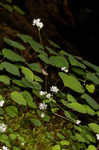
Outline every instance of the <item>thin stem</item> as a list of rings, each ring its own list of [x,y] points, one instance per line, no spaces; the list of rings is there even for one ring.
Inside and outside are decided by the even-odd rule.
[[[40,44],[43,46],[42,40],[40,32],[40,28],[38,28],[39,40],[40,38]]]

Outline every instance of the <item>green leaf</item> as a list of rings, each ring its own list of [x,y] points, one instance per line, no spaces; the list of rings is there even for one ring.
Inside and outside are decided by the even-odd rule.
[[[89,144],[89,142],[84,135],[80,133],[76,133],[75,136],[75,140],[77,140],[77,141]]]
[[[99,135],[99,125],[95,123],[89,123],[88,125],[91,130],[95,133],[98,133]]]
[[[77,102],[77,100],[75,99],[76,98],[71,95],[71,94],[67,94],[67,98],[68,102]]]
[[[0,134],[0,142],[1,142],[7,146],[7,147],[11,147],[10,143],[9,138],[6,134],[2,134],[1,136]]]
[[[26,101],[23,96],[22,93],[20,93],[16,91],[15,91],[11,93],[11,99],[17,103],[21,105],[27,106],[26,105]]]
[[[0,82],[2,82],[7,85],[10,85],[10,78],[8,76],[4,75],[0,75]]]
[[[31,119],[31,121],[35,126],[40,127],[41,125],[41,124],[40,120],[36,119]]]
[[[72,56],[69,56],[68,58],[71,65],[74,66],[80,67],[84,69],[86,69],[86,66],[80,62]]]
[[[88,150],[96,150],[96,147],[93,145],[89,145],[87,149]]]
[[[75,102],[67,104],[67,108],[68,107],[78,112],[86,114],[87,112],[85,106],[82,105],[82,104]]]
[[[47,55],[43,54],[40,54],[39,57],[44,63],[49,64],[50,64],[50,61]]]
[[[40,91],[41,90],[41,86],[38,82],[34,81],[32,83],[27,80],[24,78],[21,79],[23,80],[13,80],[12,82],[21,87],[30,88],[35,90],[39,90]]]
[[[17,6],[15,5],[13,5],[13,9],[19,13],[21,15],[25,15],[24,11]]]
[[[57,55],[57,53],[55,51],[48,47],[46,47],[47,50],[50,54]]]
[[[23,73],[25,77],[29,82],[33,82],[34,78],[34,76],[33,72],[29,69],[23,66],[20,68],[22,69],[22,73]]]
[[[0,108],[0,115],[3,115],[4,113],[4,112],[3,108]]]
[[[57,136],[60,140],[64,140],[65,138],[65,136],[64,136],[60,133],[58,131]]]
[[[3,97],[0,93],[0,100],[4,99],[3,98]]]
[[[99,105],[92,97],[85,93],[80,97],[83,98],[85,101],[86,99],[86,101],[93,109],[98,110],[99,109]]]
[[[4,40],[4,42],[11,46],[16,48],[20,50],[25,50],[26,49],[23,45],[18,42],[12,40],[5,37],[3,38]]]
[[[86,84],[86,86],[85,86],[89,93],[94,93],[95,92],[95,88],[94,84]]]
[[[5,110],[8,116],[9,115],[11,117],[16,117],[18,115],[18,111],[17,107],[13,106],[7,106],[5,109]]]
[[[49,60],[51,63],[53,65],[60,68],[62,67],[66,67],[68,70],[69,66],[68,61],[66,60],[64,56],[51,56],[49,59]]]
[[[21,150],[21,149],[15,146],[14,145],[13,150]]]
[[[60,145],[57,145],[53,146],[51,150],[61,150],[61,149]]]
[[[19,76],[20,76],[20,74],[19,70],[17,66],[8,62],[4,62],[0,64],[0,70],[3,70],[4,69],[8,72],[14,75]]]
[[[41,69],[39,65],[40,64],[34,63],[30,64],[28,64],[28,67],[33,71],[37,71],[35,72],[41,73]]]
[[[71,112],[64,110],[64,114],[67,118],[73,122],[76,122],[76,119],[73,117]]]
[[[30,45],[34,50],[36,52],[41,53],[43,51],[40,49],[43,49],[43,46],[37,42],[33,40],[33,38],[31,36],[23,34],[17,34],[17,35],[20,39],[26,43],[30,44]]]
[[[31,95],[28,91],[24,91],[23,93],[22,91],[22,94],[27,103],[27,105],[31,108],[37,108],[36,104],[35,103],[34,101],[33,103],[33,99]]]
[[[94,116],[96,114],[94,110],[90,107],[88,105],[84,105],[85,109],[86,107],[87,114]]]
[[[66,144],[66,146],[70,145],[70,142],[66,140],[63,140],[59,143],[63,146],[65,146]]]
[[[92,116],[96,114],[95,113],[94,110],[89,107],[88,105],[84,105],[76,102],[71,103],[67,104],[67,108],[68,107],[80,113],[92,115]]]
[[[9,49],[4,48],[2,51],[4,57],[5,57],[9,60],[13,61],[14,62],[19,62],[17,61],[21,62],[25,62],[25,59],[23,58],[19,55]]]
[[[38,82],[41,82],[42,84],[43,80],[38,76],[34,75],[34,80]]]
[[[84,70],[81,68],[72,67],[71,70],[75,73],[81,76],[86,76],[86,74],[85,70]]]
[[[97,72],[99,72],[99,67],[85,60],[82,60],[82,62],[90,68],[91,68]]]
[[[76,92],[80,93],[84,93],[84,89],[80,83],[76,78],[77,77],[71,76],[73,75],[68,75],[62,72],[59,72],[59,76],[60,76],[64,84],[64,86],[65,86],[75,91]]]
[[[17,134],[15,133],[11,133],[10,135],[9,133],[9,138],[12,140],[16,140],[17,136]]]
[[[86,79],[91,81],[97,85],[99,85],[99,78],[93,73],[87,73],[86,78]]]
[[[6,9],[10,12],[13,12],[13,8],[8,4],[4,4],[0,2],[0,6],[1,6]]]
[[[50,40],[47,41],[52,45],[52,46],[56,48],[60,48],[61,47],[54,42]]]

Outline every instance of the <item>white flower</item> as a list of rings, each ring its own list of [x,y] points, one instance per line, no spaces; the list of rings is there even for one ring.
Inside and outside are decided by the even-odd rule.
[[[47,92],[45,91],[40,91],[40,95],[42,96],[47,94]]]
[[[50,91],[57,93],[59,90],[56,86],[52,86],[50,89]]]
[[[8,147],[4,146],[1,148],[4,150],[9,150]]]
[[[47,108],[47,104],[43,103],[40,103],[39,105],[39,109],[42,110],[46,110]]]
[[[34,18],[33,23],[32,25],[35,26],[35,25],[40,29],[44,27],[42,26],[44,26],[42,22],[40,22],[40,18],[36,19],[35,20]]]
[[[0,103],[0,107],[3,107],[4,103],[4,100],[1,100]]]
[[[97,140],[99,140],[99,134],[96,134]]]
[[[69,70],[65,68],[67,67],[62,67],[61,70],[67,73],[68,71]]]
[[[21,144],[23,147],[25,143],[23,142]]]
[[[77,120],[76,123],[78,125],[82,122],[79,120]]]
[[[50,99],[51,95],[49,92],[46,96],[46,98]]]
[[[3,123],[0,123],[0,132],[2,132],[2,133],[6,131],[7,127],[8,126]]]
[[[43,113],[41,113],[41,118],[44,118],[45,116],[45,114]]]

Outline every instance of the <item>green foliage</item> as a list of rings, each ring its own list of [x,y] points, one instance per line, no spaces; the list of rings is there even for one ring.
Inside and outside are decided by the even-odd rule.
[[[32,82],[34,78],[33,72],[29,69],[23,66],[21,68],[22,72],[27,80],[30,82]]]
[[[84,69],[86,69],[86,66],[85,65],[81,63],[76,59],[72,56],[69,56],[68,58],[71,65],[74,66],[80,67]]]
[[[7,106],[5,109],[5,110],[8,116],[9,115],[11,117],[16,117],[18,115],[18,111],[17,107],[13,106]]]
[[[20,43],[16,40],[11,40],[10,38],[4,37],[5,47],[1,50],[0,57],[2,58],[0,61],[0,87],[2,84],[2,88],[0,88],[0,123],[4,123],[8,125],[5,133],[0,133],[0,146],[4,144],[5,145],[14,150],[28,149],[33,150],[31,149],[37,150],[41,148],[41,150],[67,150],[80,150],[85,149],[89,150],[96,149],[92,144],[96,144],[96,138],[94,134],[99,134],[98,116],[99,110],[99,105],[97,100],[94,94],[97,94],[99,82],[99,67],[79,57],[73,55],[63,50],[60,50],[60,46],[52,41],[48,41],[53,48],[47,46],[43,46],[37,42],[29,35],[18,33],[16,39],[19,39]],[[26,54],[33,56],[33,58],[27,62],[27,58],[25,61],[23,52],[18,51],[20,50],[25,50]],[[16,11],[22,15],[25,13],[18,7],[12,4],[12,10]],[[51,86],[56,86],[58,89],[58,91],[51,91]],[[47,105],[47,109],[40,108],[40,103]],[[46,70],[45,71],[49,75],[45,75],[42,70]],[[46,93],[44,94],[40,94],[41,90]],[[8,0],[9,5],[13,3]],[[28,46],[30,51],[26,51]],[[67,71],[61,69],[65,67]],[[10,45],[11,49],[7,49]],[[6,8],[10,11],[10,8]],[[81,121],[81,124],[77,122]],[[48,95],[50,92],[51,96]],[[2,7],[6,7],[2,5]]]
[[[64,73],[60,72],[59,71],[59,76],[60,76],[64,84],[64,86],[65,86],[75,91],[76,92],[80,93],[84,93],[84,89],[78,80],[78,79],[71,75],[68,75]]]
[[[61,150],[61,149],[60,145],[57,145],[53,146],[52,150]]]
[[[41,124],[40,120],[33,118],[35,119],[31,119],[31,121],[35,126],[40,127],[41,125]]]
[[[57,67],[61,67],[59,68],[63,67],[66,67],[68,70],[69,65],[66,59],[62,56],[51,56],[49,59],[49,60],[51,63],[53,65]]]
[[[23,91],[23,93],[22,94],[27,103],[27,105],[31,108],[36,108],[36,106],[35,102],[34,102],[32,97],[30,93],[27,91]]]
[[[99,85],[99,78],[93,73],[87,73],[86,75],[86,79],[87,79],[93,82],[94,84]]]
[[[87,89],[89,93],[94,93],[95,92],[95,88],[94,84],[86,84],[86,89]]]
[[[80,97],[83,98],[85,101],[86,99],[86,101],[93,109],[98,110],[99,109],[99,105],[92,97],[85,93]]]
[[[87,149],[88,150],[96,150],[96,147],[93,145],[89,145]]]
[[[67,108],[68,107],[78,112],[85,114],[87,114],[87,113],[93,116],[94,114],[95,116],[95,113],[93,109],[92,109],[87,105],[83,105],[79,103],[75,102],[67,104]]]
[[[0,82],[1,82],[7,85],[10,85],[10,78],[8,76],[4,75],[0,75]]]
[[[25,47],[21,44],[18,42],[12,40],[8,38],[4,37],[4,42],[11,46],[12,47],[14,47],[20,50],[25,50]]]
[[[96,133],[99,133],[99,125],[95,123],[89,123],[88,125],[91,130]]]
[[[9,60],[13,61],[14,62],[25,62],[24,58],[19,55],[11,50],[9,49],[4,48],[2,51],[4,57],[8,59]]]
[[[11,99],[17,103],[18,104],[26,106],[26,101],[23,96],[22,93],[15,91],[14,90],[11,94]]]
[[[20,76],[20,74],[19,70],[17,66],[11,63],[5,61],[4,63],[3,61],[0,65],[0,70],[3,70],[4,69],[8,72],[14,75],[19,76]]]

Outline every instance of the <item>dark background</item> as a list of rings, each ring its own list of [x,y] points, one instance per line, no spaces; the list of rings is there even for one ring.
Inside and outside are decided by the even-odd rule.
[[[54,41],[58,44],[64,49],[76,55],[78,55],[97,65],[99,65],[98,55],[99,47],[99,37],[98,39],[99,33],[99,16],[98,1],[94,0],[95,1],[85,0],[51,0],[53,1],[47,0],[14,0],[11,5],[15,5],[19,6],[22,10],[26,12],[26,16],[19,16],[21,15],[15,12],[11,14],[7,12],[4,8],[0,7],[0,21],[1,25],[0,28],[4,28],[5,31],[4,24],[8,24],[8,28],[10,27],[9,31],[15,30],[19,30],[20,32],[27,33],[34,36],[35,39],[38,40],[38,36],[35,26],[33,29],[32,24],[32,20],[35,18],[41,18],[44,24],[44,28],[42,30],[42,34],[44,42],[46,43],[46,39],[50,39]],[[1,0],[1,3],[5,1]],[[9,34],[11,34],[10,31]]]

